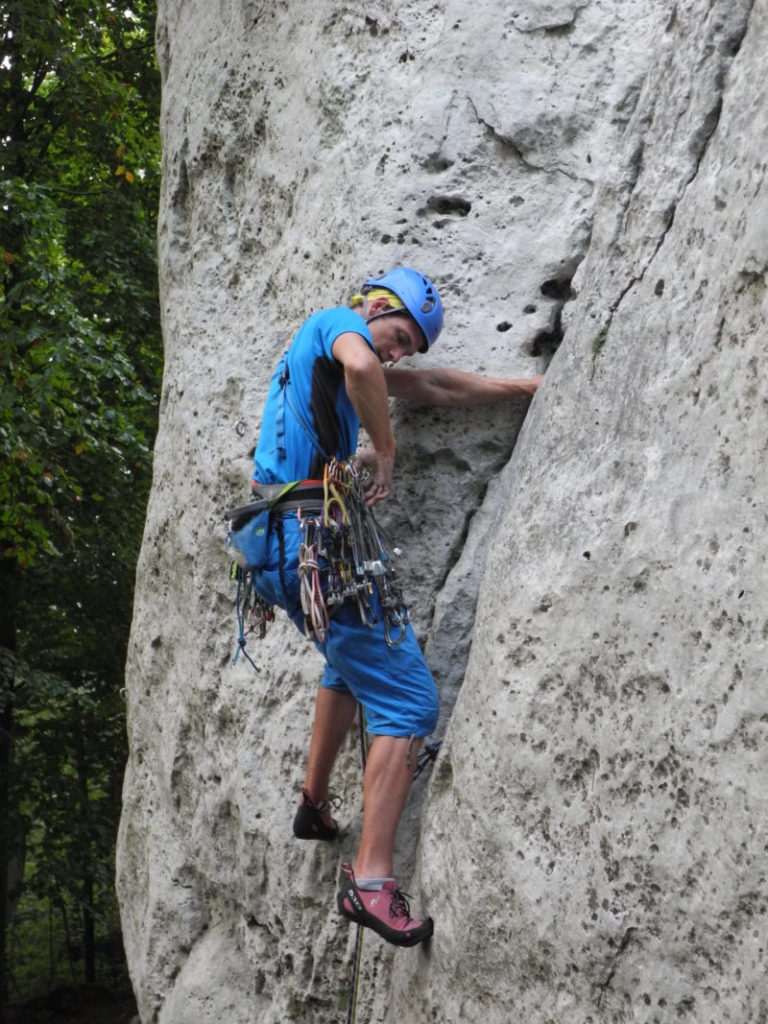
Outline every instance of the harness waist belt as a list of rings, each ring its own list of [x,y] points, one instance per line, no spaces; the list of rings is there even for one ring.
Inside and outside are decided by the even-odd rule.
[[[324,498],[323,480],[305,480],[294,484],[288,483],[269,484],[269,485],[253,484],[253,491],[254,500],[246,505],[226,511],[225,518],[232,520],[239,520],[241,516],[250,516],[268,507],[284,510],[301,507],[310,502],[323,504]],[[286,492],[283,497],[279,497],[282,492]]]
[[[322,486],[306,486],[300,485],[294,488],[283,497],[278,499],[273,506],[275,508],[281,507],[290,502],[294,502],[300,504],[312,500],[322,502],[324,501],[324,490]]]
[[[317,480],[306,480],[298,483],[277,500],[272,506],[272,510],[279,514],[300,509],[310,514],[316,514],[322,512],[325,502],[325,494],[323,481]],[[260,485],[256,485],[257,491],[264,491]]]
[[[273,513],[280,514],[295,510],[300,509],[304,512],[314,515],[323,511],[325,503],[323,498],[318,498],[308,497],[304,499],[298,498],[294,498],[289,495],[285,499],[280,501],[273,506]]]

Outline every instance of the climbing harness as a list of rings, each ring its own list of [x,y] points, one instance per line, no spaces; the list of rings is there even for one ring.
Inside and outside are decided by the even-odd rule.
[[[403,642],[410,621],[398,576],[383,533],[365,499],[363,476],[353,464],[332,460],[325,465],[323,481],[304,481],[255,488],[256,501],[227,513],[231,526],[225,543],[235,556],[229,573],[237,583],[236,610],[238,626],[238,648],[234,660],[235,664],[242,650],[248,661],[257,668],[245,649],[248,636],[264,637],[268,623],[274,620],[274,609],[262,600],[254,587],[255,574],[265,563],[271,524],[281,538],[283,513],[296,511],[301,537],[298,558],[300,597],[306,637],[323,643],[335,608],[345,605],[356,604],[362,624],[372,628],[379,622],[372,598],[376,587],[382,610],[385,641],[392,648]]]

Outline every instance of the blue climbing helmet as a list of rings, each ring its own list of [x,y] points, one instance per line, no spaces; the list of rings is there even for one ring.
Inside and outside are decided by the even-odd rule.
[[[444,315],[442,302],[436,289],[428,278],[416,270],[402,266],[394,268],[378,278],[370,278],[363,284],[362,291],[363,295],[373,288],[384,288],[394,293],[402,302],[406,310],[416,322],[424,338],[424,343],[419,352],[427,352],[437,339],[443,326]],[[386,315],[401,312],[401,310],[389,310],[380,315]]]

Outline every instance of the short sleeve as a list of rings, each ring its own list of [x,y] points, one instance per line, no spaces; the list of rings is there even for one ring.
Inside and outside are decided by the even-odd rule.
[[[375,352],[371,335],[365,322],[359,314],[345,307],[338,307],[326,311],[322,316],[319,326],[322,348],[325,355],[329,358],[333,358],[332,347],[334,342],[342,333],[357,333],[368,345]]]

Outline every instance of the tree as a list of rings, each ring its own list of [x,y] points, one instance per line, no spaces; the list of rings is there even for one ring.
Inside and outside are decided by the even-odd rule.
[[[159,182],[159,79],[152,45],[154,0],[117,4],[100,0],[4,0],[0,10],[1,163],[0,218],[0,654],[0,796],[0,1005],[6,996],[8,909],[14,902],[15,871],[28,840],[34,839],[37,880],[54,879],[58,898],[80,908],[86,977],[94,975],[93,942],[97,897],[112,850],[124,756],[119,700],[132,597],[133,576],[150,478],[150,447],[155,427],[161,360],[154,238]]]

